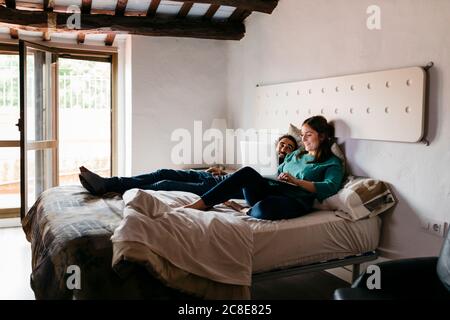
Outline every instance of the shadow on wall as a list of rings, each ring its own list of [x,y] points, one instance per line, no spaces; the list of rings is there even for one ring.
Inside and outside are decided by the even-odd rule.
[[[386,258],[393,259],[438,255],[443,241],[437,241],[437,236],[428,233],[421,228],[422,220],[427,217],[421,217],[418,211],[411,206],[401,192],[393,185],[389,181],[385,181],[389,186],[397,202],[395,206],[387,211],[379,215],[382,221],[379,247],[380,255]],[[370,176],[355,163],[347,161],[348,171],[351,174],[377,179],[379,177],[374,177]],[[346,141],[349,142],[347,148],[350,153],[353,153],[358,146],[350,141]]]
[[[347,168],[348,174],[352,174],[352,175],[368,177],[368,176],[367,172],[362,169],[358,164],[352,161],[350,156],[349,158],[349,154],[352,155],[356,154],[355,150],[357,150],[359,145],[358,140],[350,139],[341,139],[343,140],[342,147],[347,159]],[[373,178],[377,178],[375,177],[370,177]]]
[[[334,126],[335,134],[336,137],[343,141],[350,138],[351,134],[351,130],[347,123],[341,120],[334,120],[329,122]]]
[[[384,257],[392,259],[439,255],[440,248],[442,244],[441,242],[436,242],[436,236],[427,233],[421,229],[422,219],[417,213],[409,204],[398,189],[389,183],[389,185],[397,201],[397,205],[386,212],[380,215],[382,222],[381,236],[379,246],[380,254]],[[429,252],[432,247],[432,253]],[[396,248],[395,250],[390,248]]]
[[[421,228],[423,217],[409,204],[406,197],[392,184],[388,181],[385,181],[389,186],[397,202],[395,206],[387,211],[379,215],[382,220],[382,224],[379,247],[380,255],[386,258],[395,259],[425,256],[438,255],[442,243],[438,241],[435,235],[429,234]],[[356,163],[347,161],[347,169],[350,174],[378,179],[378,177],[371,176]],[[358,147],[358,141],[346,140],[347,153],[354,154]]]
[[[425,140],[426,139],[431,143],[436,137],[438,129],[438,120],[440,117],[439,110],[438,106],[441,104],[439,100],[442,95],[438,92],[444,92],[444,88],[441,88],[442,85],[441,76],[442,73],[439,68],[435,66],[427,71],[427,87],[426,106],[424,136]]]

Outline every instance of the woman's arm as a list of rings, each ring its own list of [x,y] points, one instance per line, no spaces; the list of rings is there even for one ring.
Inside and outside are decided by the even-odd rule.
[[[299,179],[295,179],[296,181],[294,184],[303,188],[312,193],[316,193],[316,191],[317,191],[314,183],[306,180]]]
[[[322,181],[311,182],[306,180],[298,179],[287,173],[281,173],[278,178],[283,181],[291,183],[301,187],[310,192],[318,194],[317,197],[320,201],[337,193],[340,189],[343,177],[343,171],[341,163],[336,163],[331,165],[326,168],[324,173],[324,177]]]
[[[321,201],[337,193],[341,187],[343,176],[343,170],[341,164],[337,164],[331,166],[327,168],[324,174],[324,180],[319,182],[314,182],[317,194],[317,200]]]

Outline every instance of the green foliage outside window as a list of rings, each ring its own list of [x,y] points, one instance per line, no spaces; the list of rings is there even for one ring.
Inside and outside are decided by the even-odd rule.
[[[59,107],[67,109],[76,108],[88,109],[89,108],[97,109],[110,108],[110,65],[106,63],[91,61],[68,59],[61,58],[59,61]],[[19,57],[16,55],[0,55],[0,109],[10,108],[15,109],[20,107],[19,94]]]

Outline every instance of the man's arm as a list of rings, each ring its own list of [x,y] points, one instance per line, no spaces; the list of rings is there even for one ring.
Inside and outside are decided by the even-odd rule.
[[[214,175],[225,175],[228,173],[225,170],[219,167],[211,167],[207,169],[206,172],[208,172]]]

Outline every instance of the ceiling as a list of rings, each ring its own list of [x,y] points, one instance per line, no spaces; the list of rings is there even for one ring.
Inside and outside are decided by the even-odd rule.
[[[106,45],[112,45],[117,34],[132,34],[152,36],[190,37],[195,38],[227,40],[241,40],[245,34],[244,20],[255,11],[270,15],[278,4],[278,0],[198,0],[194,1],[134,0],[30,0],[26,1],[6,0],[0,0],[0,32],[6,33],[12,38],[18,38],[20,34],[38,36],[45,40],[51,40],[54,36],[76,39],[78,43],[84,43],[86,37],[99,36],[103,37]]]

